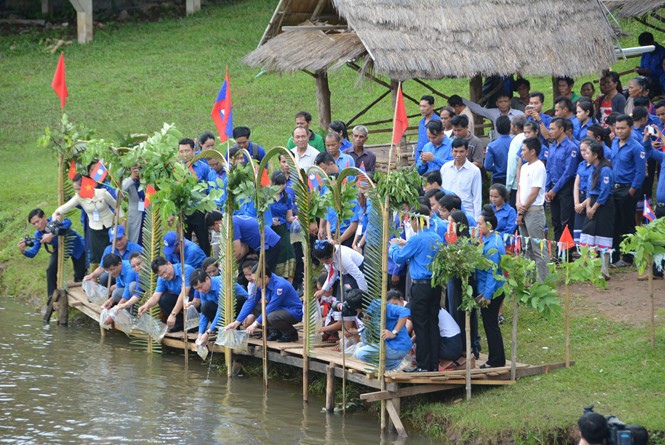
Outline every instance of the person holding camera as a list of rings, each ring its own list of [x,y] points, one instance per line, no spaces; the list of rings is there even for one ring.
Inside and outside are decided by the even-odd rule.
[[[46,251],[51,255],[46,273],[47,283],[47,298],[49,302],[57,286],[57,263],[58,235],[64,235],[68,246],[72,246],[70,256],[72,260],[74,272],[74,282],[81,282],[86,273],[86,255],[84,241],[80,234],[71,229],[71,221],[65,218],[61,223],[57,223],[46,217],[44,211],[39,208],[35,208],[28,214],[28,222],[36,229],[33,237],[26,236],[18,242],[18,249],[26,257],[34,259],[43,244]],[[44,321],[48,323],[51,314],[46,314]]]

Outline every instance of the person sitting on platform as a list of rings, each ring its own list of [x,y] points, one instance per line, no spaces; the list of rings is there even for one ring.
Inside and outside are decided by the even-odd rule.
[[[198,339],[201,344],[206,344],[210,335],[216,332],[221,314],[218,310],[219,295],[224,284],[221,276],[210,277],[203,269],[196,269],[191,274],[189,284],[195,290],[193,300],[199,300],[200,314],[199,320]],[[235,314],[238,314],[248,297],[247,292],[236,282],[234,285],[233,295],[226,298],[234,298]]]
[[[372,325],[374,332],[380,332],[381,339],[385,340],[385,356],[386,360],[385,369],[392,370],[398,367],[411,349],[412,343],[406,325],[412,311],[400,304],[401,293],[395,289],[387,292],[386,319],[386,327],[380,327],[381,299],[372,300],[363,319],[365,326],[363,333],[363,344],[355,351],[355,357],[368,363],[377,361],[379,356],[379,342],[370,344],[366,342],[366,334]],[[359,292],[357,297],[350,295],[346,303],[360,313],[362,309],[361,303],[364,293]]]
[[[129,263],[136,275],[136,281],[129,281],[129,286],[125,287],[121,300],[117,305],[118,309],[126,309],[131,310],[134,305],[135,304],[140,301],[142,294],[139,277],[141,272],[142,265],[141,252],[133,252],[130,255]]]
[[[180,263],[181,245],[184,245],[184,263],[194,268],[199,268],[206,257],[206,255],[200,247],[193,242],[185,239],[183,244],[180,243],[179,238],[176,233],[177,232],[172,231],[165,234],[164,239],[164,244],[163,253],[167,260],[174,264]]]
[[[191,287],[189,286],[190,276],[194,269],[186,263],[184,266],[185,284],[184,293],[182,278],[183,266],[180,264],[173,264],[163,257],[157,257],[151,264],[152,271],[158,276],[155,291],[151,297],[137,310],[139,316],[158,304],[164,314],[169,314],[166,321],[167,326],[170,328],[170,332],[182,331],[184,327],[184,321],[183,316],[185,301],[191,294]]]
[[[84,277],[82,281],[96,281],[104,287],[109,287],[109,275],[104,269],[102,265],[106,256],[110,254],[114,254],[120,257],[122,261],[128,261],[132,252],[142,252],[142,247],[138,244],[128,240],[128,238],[125,234],[125,230],[122,225],[117,226],[117,231],[115,249],[113,249],[114,229],[112,228],[108,229],[109,243],[110,243],[104,250],[102,257],[102,263],[92,272]],[[110,285],[112,285],[116,282],[112,276]]]
[[[106,273],[115,279],[115,284],[109,289],[110,295],[107,301],[103,303],[102,307],[108,309],[119,303],[122,297],[129,294],[129,286],[132,282],[136,283],[139,278],[131,266],[130,262],[126,260],[122,260],[118,255],[112,253],[105,256],[102,262],[102,267]]]
[[[267,341],[290,342],[296,342],[299,334],[293,326],[302,320],[302,302],[291,284],[287,280],[272,273],[270,267],[265,266],[265,277],[261,278],[259,270],[260,262],[252,267],[252,279],[256,285],[256,292],[247,299],[235,321],[227,325],[225,329],[237,329],[261,302],[262,294],[262,288],[265,287],[265,298],[268,333]],[[260,314],[252,324],[247,327],[247,331],[251,336],[262,322],[262,314]]]
[[[22,255],[28,258],[34,258],[37,254],[43,244],[50,255],[49,265],[46,270],[47,288],[47,298],[49,303],[57,286],[57,279],[58,237],[54,231],[55,227],[51,225],[51,218],[46,218],[42,209],[36,208],[29,212],[28,221],[35,229],[33,237],[26,242],[25,238],[20,240],[17,246]],[[79,282],[83,280],[86,272],[86,254],[84,240],[78,233],[71,229],[71,220],[64,218],[60,227],[66,230],[65,239],[71,243],[72,250],[70,256],[72,260],[74,273],[74,281]],[[48,323],[50,316],[47,312],[48,317],[43,320]],[[47,247],[53,248],[51,253]]]

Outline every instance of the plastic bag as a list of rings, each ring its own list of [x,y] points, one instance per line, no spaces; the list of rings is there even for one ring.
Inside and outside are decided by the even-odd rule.
[[[222,330],[219,334],[215,344],[233,349],[237,349],[246,346],[248,343],[249,336],[246,330],[228,329],[230,330]]]
[[[197,347],[197,354],[201,357],[202,361],[206,359],[209,353],[207,346],[202,344],[198,339],[195,343]]]
[[[167,325],[156,319],[144,312],[137,320],[134,328],[147,334],[153,339],[157,341],[161,341],[168,329]]]
[[[100,284],[93,282],[95,281],[82,281],[82,287],[87,297],[89,302],[93,303],[101,306],[108,298],[108,289]]]
[[[105,324],[105,322],[110,315],[111,317],[111,312],[109,309],[103,308],[100,314],[99,322],[100,326],[104,329],[109,330],[113,327],[111,326],[113,325]]]
[[[199,313],[193,305],[186,308],[185,315],[185,331],[189,331],[191,329],[199,326]]]
[[[110,310],[111,316],[113,319],[117,328],[129,336],[136,323],[136,320],[128,311],[115,307]]]

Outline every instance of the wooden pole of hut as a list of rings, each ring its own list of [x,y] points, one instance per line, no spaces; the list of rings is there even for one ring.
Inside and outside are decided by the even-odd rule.
[[[327,72],[326,70],[319,70],[314,74],[316,85],[316,94],[318,107],[319,121],[319,126],[326,129],[331,121],[331,95],[329,87]]]
[[[471,349],[470,320],[470,311],[465,311],[465,334],[466,356],[465,379],[466,401],[471,399],[471,356],[472,356]],[[466,285],[463,281],[462,286]],[[468,283],[468,277],[465,282]],[[463,287],[463,293],[465,290]]]

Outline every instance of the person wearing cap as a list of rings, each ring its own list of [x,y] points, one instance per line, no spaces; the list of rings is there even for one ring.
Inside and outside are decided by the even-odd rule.
[[[113,249],[114,229],[110,228],[108,231],[109,241],[110,245],[105,248],[102,256],[102,260],[99,267],[98,267],[92,272],[84,277],[83,281],[97,280],[102,286],[107,286],[109,275],[103,268],[104,259],[107,255],[112,253],[120,257],[122,261],[129,261],[132,252],[142,252],[142,247],[138,244],[128,240],[127,236],[125,234],[125,228],[120,224],[117,228],[117,235],[115,241],[115,249]],[[111,284],[112,285],[116,282],[112,275]]]
[[[178,235],[173,231],[167,232],[164,238],[164,244],[163,253],[167,260],[174,264],[180,263],[180,251],[181,245]],[[184,263],[194,268],[200,268],[203,261],[206,257],[206,255],[200,247],[193,242],[186,239],[184,241]]]

